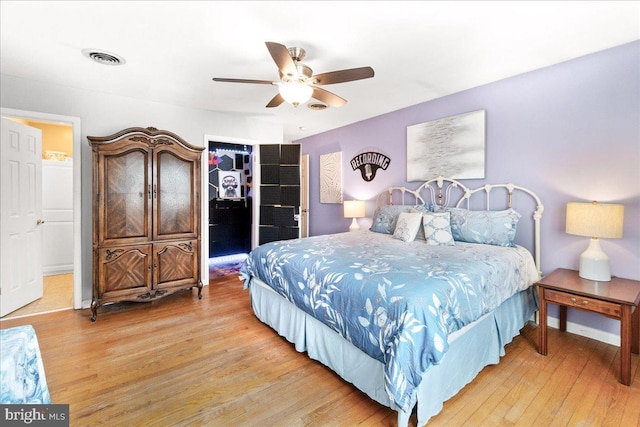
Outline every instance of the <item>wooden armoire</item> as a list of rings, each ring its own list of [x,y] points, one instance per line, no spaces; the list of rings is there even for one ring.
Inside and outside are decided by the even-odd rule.
[[[200,200],[202,147],[193,146],[173,133],[152,128],[127,128],[112,135],[103,137],[88,137],[92,150],[93,184],[93,278],[92,321],[96,320],[98,307],[105,304],[126,301],[151,301],[183,289],[198,288],[198,298],[201,298],[200,263],[201,239],[200,226],[201,204]]]

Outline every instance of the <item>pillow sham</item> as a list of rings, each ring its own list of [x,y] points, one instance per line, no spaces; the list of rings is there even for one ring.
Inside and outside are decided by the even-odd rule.
[[[450,212],[434,212],[436,213],[427,212],[422,214],[424,215],[422,219],[424,232],[427,244],[430,245],[451,246],[455,244],[451,229],[450,220]]]
[[[379,207],[375,210],[372,224],[370,231],[386,234],[393,234],[399,214],[403,212],[408,212],[411,206],[397,205],[384,205]]]
[[[511,208],[506,210],[498,211],[473,211],[461,208],[447,208],[451,216],[451,229],[454,240],[473,243],[480,243],[508,247],[515,247],[514,241],[516,234],[517,225],[521,215]]]
[[[408,242],[414,241],[422,221],[422,214],[417,212],[403,212],[399,214],[393,236],[396,239]]]
[[[420,205],[413,206],[407,205],[384,205],[377,208],[374,213],[372,224],[370,231],[386,234],[393,234],[399,214],[403,212],[409,212],[413,209],[416,210],[428,210],[428,207]],[[423,235],[421,239],[425,239]]]

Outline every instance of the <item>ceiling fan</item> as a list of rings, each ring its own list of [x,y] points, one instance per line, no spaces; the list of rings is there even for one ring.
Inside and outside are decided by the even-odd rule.
[[[269,108],[276,107],[286,101],[295,107],[313,98],[333,107],[341,107],[348,101],[318,86],[340,83],[370,78],[374,76],[374,70],[370,67],[363,67],[336,71],[313,75],[312,69],[301,62],[306,54],[304,49],[296,47],[288,48],[281,44],[273,42],[266,42],[267,47],[279,70],[280,81],[222,78],[213,78],[213,81],[224,82],[260,84],[267,84],[279,86],[279,93],[265,106]]]

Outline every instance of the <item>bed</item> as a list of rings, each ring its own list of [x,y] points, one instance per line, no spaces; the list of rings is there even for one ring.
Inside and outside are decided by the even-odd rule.
[[[51,400],[46,380],[44,367],[36,334],[32,325],[24,325],[0,330],[0,346],[1,350],[0,359],[0,403],[5,405],[12,404],[50,404]]]
[[[376,401],[398,411],[398,426],[406,426],[413,410],[417,411],[418,425],[423,425],[442,409],[442,405],[472,380],[484,366],[498,363],[506,346],[538,309],[533,284],[540,278],[540,223],[543,207],[537,195],[528,189],[511,184],[499,184],[470,189],[457,180],[440,177],[426,182],[413,190],[402,187],[392,187],[379,197],[371,229],[267,243],[254,249],[240,269],[255,315],[311,358],[320,361]]]

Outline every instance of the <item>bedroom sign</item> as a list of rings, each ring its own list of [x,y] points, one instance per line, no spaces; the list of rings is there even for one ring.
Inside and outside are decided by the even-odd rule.
[[[425,181],[439,176],[443,176],[456,179],[485,179],[485,109],[472,112],[457,115],[407,127],[407,181]]]
[[[350,163],[353,171],[359,169],[362,177],[366,182],[372,181],[375,177],[378,169],[386,170],[390,163],[390,158],[384,154],[373,151],[368,151],[356,155],[351,159]]]

